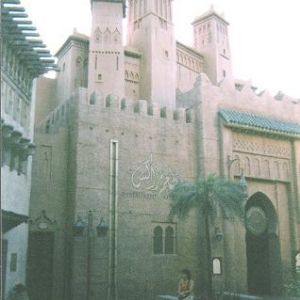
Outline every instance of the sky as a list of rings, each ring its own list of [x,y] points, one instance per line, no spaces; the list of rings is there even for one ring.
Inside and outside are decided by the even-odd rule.
[[[259,91],[268,90],[271,95],[276,95],[278,91],[300,100],[300,0],[173,0],[173,7],[174,29],[176,39],[189,46],[193,46],[193,32],[191,24],[196,17],[209,10],[210,6],[214,4],[214,8],[219,14],[223,13],[226,20],[230,23],[229,34],[234,78],[248,81],[251,80],[252,84],[257,87]],[[21,2],[44,42],[53,55],[73,31],[75,27],[78,32],[90,35],[91,14],[90,7],[90,0],[21,0]]]

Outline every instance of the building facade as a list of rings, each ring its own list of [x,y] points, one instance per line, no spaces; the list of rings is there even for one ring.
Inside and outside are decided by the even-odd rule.
[[[153,299],[160,294],[176,294],[180,270],[184,268],[191,269],[195,279],[197,295],[205,293],[208,269],[205,263],[205,236],[203,220],[193,211],[186,220],[169,219],[170,204],[169,193],[173,186],[182,179],[192,180],[214,173],[237,181],[245,176],[249,193],[245,205],[246,227],[236,220],[220,215],[211,229],[211,241],[213,268],[213,288],[216,293],[226,292],[245,293],[257,295],[281,295],[283,283],[293,277],[295,258],[300,249],[299,175],[300,161],[300,101],[280,94],[273,97],[266,92],[258,94],[251,83],[234,80],[231,67],[231,57],[227,21],[212,9],[194,20],[194,47],[189,47],[175,40],[173,30],[172,0],[128,1],[128,34],[126,47],[122,41],[122,20],[126,11],[125,1],[91,0],[92,28],[90,38],[74,31],[57,53],[59,71],[56,80],[39,77],[37,84],[37,93],[35,138],[36,150],[33,165],[27,281],[31,299]]]
[[[15,292],[16,285],[26,285],[26,272],[29,206],[31,184],[31,170],[32,156],[35,146],[33,142],[34,113],[35,107],[35,78],[54,68],[54,59],[41,40],[37,39],[38,35],[36,29],[28,19],[24,8],[19,6],[20,1],[12,1],[6,0],[1,2],[1,21],[2,25],[1,46],[1,170],[2,234],[1,238],[2,250],[2,280],[1,284],[3,299]]]

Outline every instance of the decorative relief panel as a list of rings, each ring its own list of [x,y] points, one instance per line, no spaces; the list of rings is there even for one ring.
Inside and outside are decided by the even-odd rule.
[[[121,42],[121,34],[117,27],[116,27],[112,33],[111,31],[108,27],[102,30],[98,27],[97,28],[94,32],[94,39],[96,43],[103,44],[101,43],[109,44],[113,43],[116,44],[120,44]]]
[[[280,158],[269,157],[249,154],[234,153],[233,157],[235,160],[232,166],[232,171],[235,176],[239,176],[243,173],[246,176],[257,178],[272,179],[270,180],[290,181],[289,168],[289,160]]]
[[[258,140],[252,141],[254,140],[248,140],[237,137],[233,137],[233,150],[242,152],[259,154],[262,155],[277,157],[286,158],[290,158],[290,150],[288,146],[276,144],[271,140]]]
[[[57,227],[57,221],[55,220],[50,219],[47,215],[45,210],[42,210],[40,214],[37,218],[29,220],[30,230],[48,231],[55,230]]]
[[[194,57],[182,51],[178,50],[177,51],[177,63],[183,65],[189,69],[190,69],[198,73],[202,71],[202,62]]]

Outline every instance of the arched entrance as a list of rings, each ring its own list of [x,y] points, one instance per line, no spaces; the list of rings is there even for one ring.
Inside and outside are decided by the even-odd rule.
[[[277,217],[276,212],[271,202],[265,194],[258,192],[249,198],[246,207],[246,239],[247,261],[248,291],[249,294],[258,295],[280,295],[281,285],[281,261],[279,241],[276,231],[277,225]]]

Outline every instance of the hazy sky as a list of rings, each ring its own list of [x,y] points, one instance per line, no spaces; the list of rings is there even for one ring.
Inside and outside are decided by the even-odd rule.
[[[174,12],[175,33],[176,39],[192,47],[193,43],[193,32],[191,23],[195,18],[208,10],[212,3],[217,12],[224,13],[225,18],[230,24],[229,29],[233,66],[234,77],[238,79],[249,80],[260,90],[268,90],[273,96],[280,90],[286,94],[299,99],[300,95],[300,0],[174,0],[173,4]],[[90,0],[21,0],[22,3],[45,43],[53,55],[72,32],[75,26],[79,32],[90,35],[91,18],[90,13]]]

